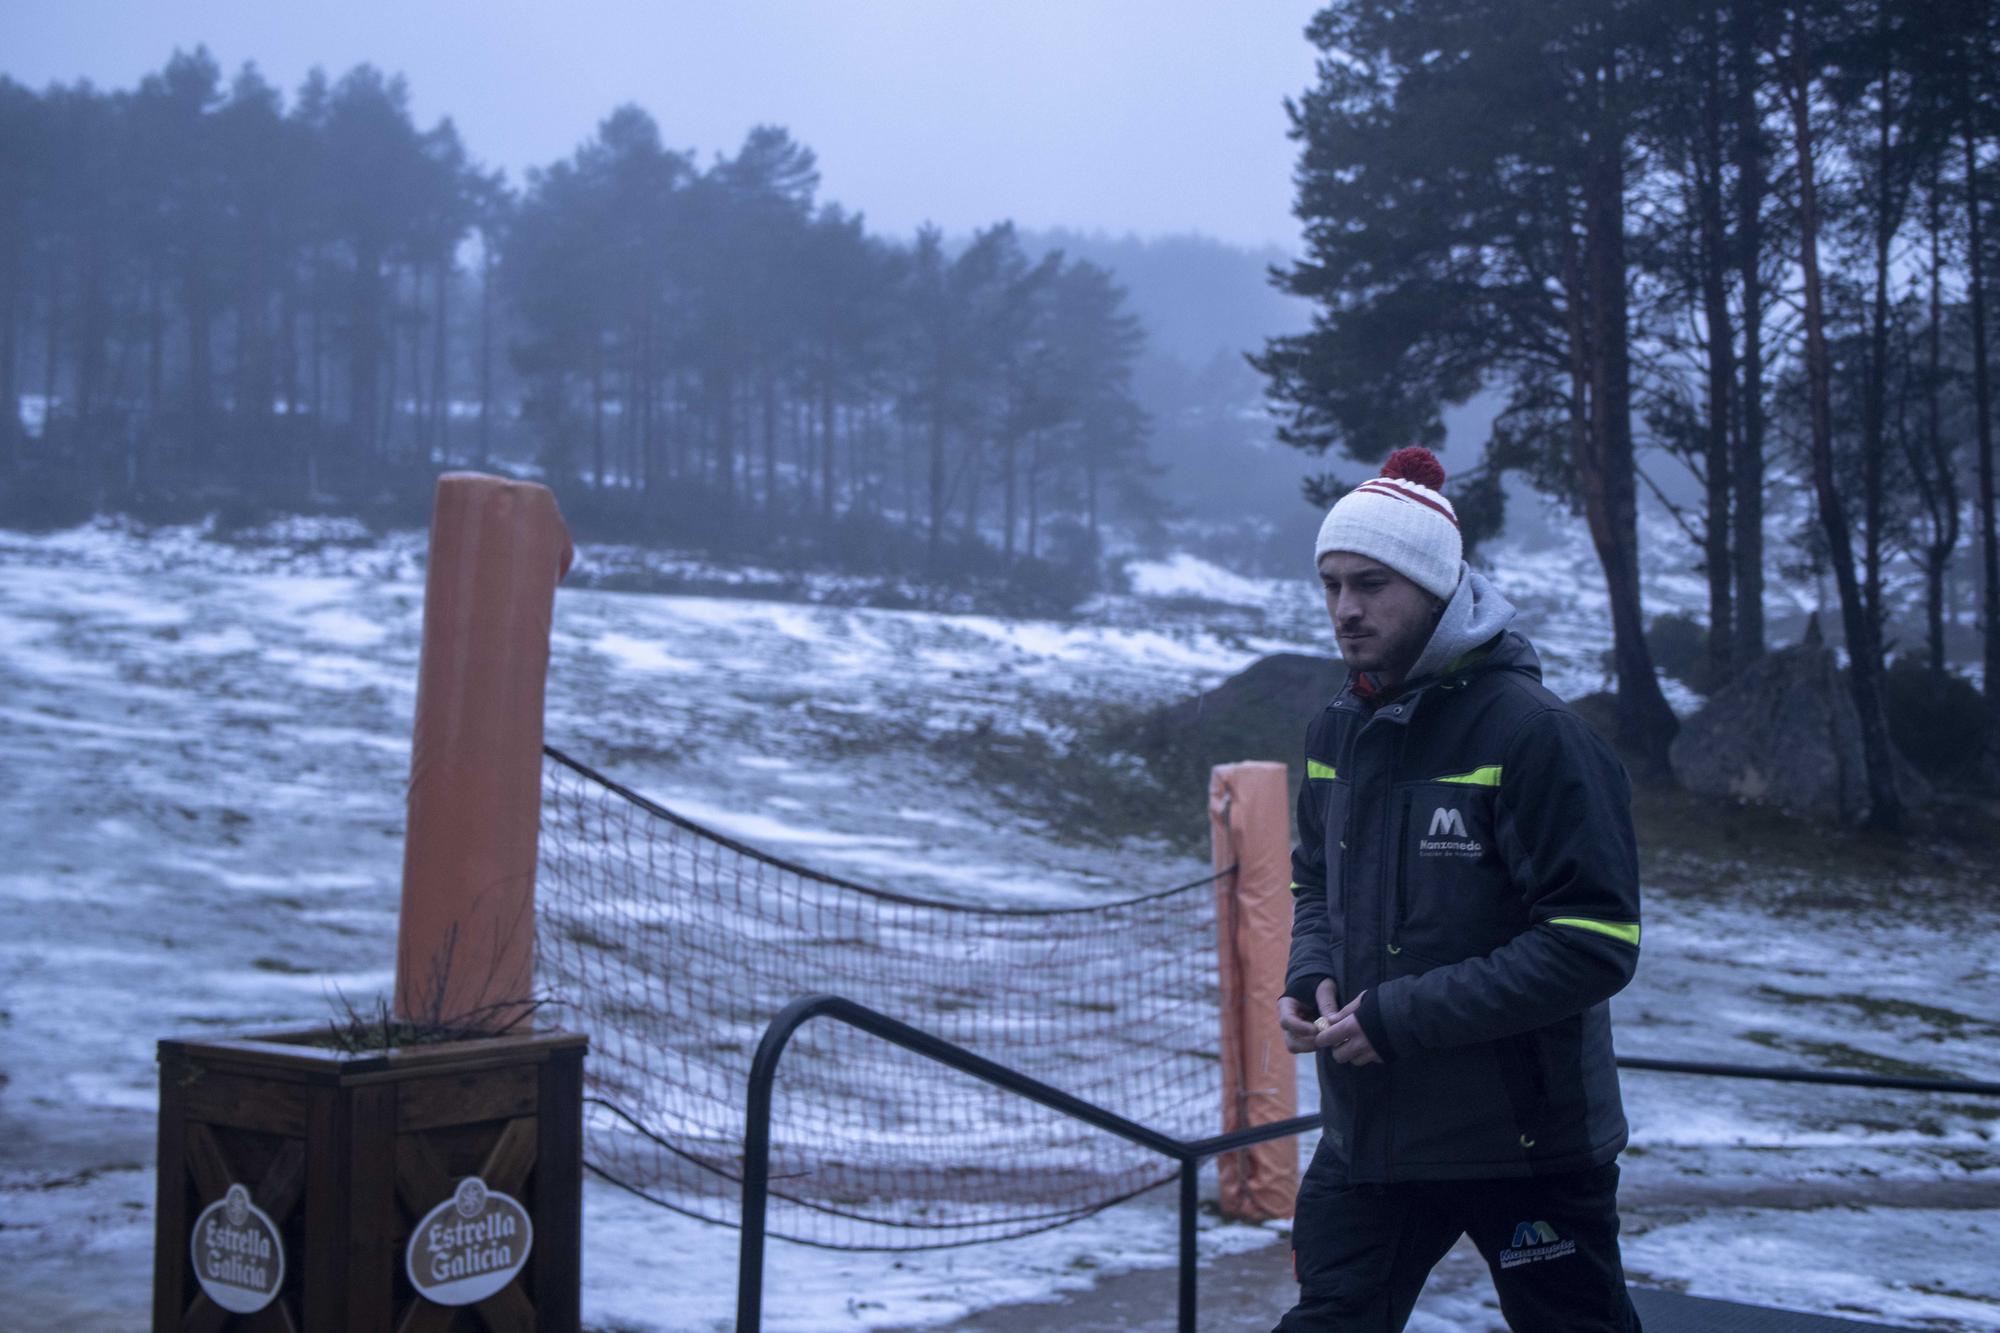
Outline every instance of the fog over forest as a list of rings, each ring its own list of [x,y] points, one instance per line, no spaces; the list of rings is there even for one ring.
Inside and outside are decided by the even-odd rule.
[[[804,559],[957,583],[997,557],[1011,583],[1090,586],[1105,540],[1154,548],[1182,521],[1247,542],[1309,525],[1294,457],[1272,446],[1249,353],[1268,335],[1304,327],[1303,304],[1274,290],[1267,271],[1285,257],[1191,236],[1149,240],[1056,232],[1025,236],[1003,221],[968,236],[880,237],[859,202],[824,199],[810,142],[768,125],[702,166],[636,106],[611,110],[588,143],[512,188],[447,121],[418,127],[405,83],[366,66],[283,91],[247,67],[230,78],[199,48],[126,90],[0,84],[6,144],[26,188],[11,205],[4,372],[8,516],[32,524],[118,509],[162,518],[216,504],[416,512],[438,467],[503,467],[550,481],[586,535],[618,535],[775,560]],[[789,512],[788,544],[745,546],[745,528]]]
[[[439,468],[490,467],[549,482],[584,537],[660,543],[726,560],[830,568],[1017,610],[1066,614],[1114,578],[1120,553],[1190,550],[1253,573],[1288,571],[1323,507],[1406,442],[1443,447],[1451,496],[1474,546],[1557,505],[1587,521],[1612,603],[1622,737],[1661,765],[1671,732],[1637,582],[1642,511],[1671,516],[1709,587],[1706,679],[1721,682],[1766,652],[1766,582],[1806,578],[1838,592],[1828,631],[1857,655],[1857,707],[1873,718],[1892,646],[1915,641],[1936,680],[1979,639],[1987,678],[2000,651],[1986,299],[1995,124],[1968,80],[1994,48],[1990,24],[1967,11],[1934,28],[1829,3],[1823,33],[1747,13],[1684,13],[1613,43],[1635,74],[1618,98],[1580,99],[1567,80],[1606,56],[1568,32],[1501,32],[1409,86],[1401,53],[1435,47],[1442,14],[1331,7],[1304,34],[1328,59],[1286,105],[1296,146],[1297,250],[1245,249],[1197,236],[1022,229],[1003,214],[971,230],[881,231],[864,200],[828,197],[810,125],[759,124],[734,145],[689,147],[639,103],[614,104],[575,151],[508,180],[447,116],[421,124],[407,82],[366,63],[283,87],[194,47],[124,88],[0,81],[0,136],[15,189],[0,202],[0,404],[0,519],[45,525],[109,511],[158,518],[300,509],[415,523]],[[1967,624],[1969,573],[1982,625]]]

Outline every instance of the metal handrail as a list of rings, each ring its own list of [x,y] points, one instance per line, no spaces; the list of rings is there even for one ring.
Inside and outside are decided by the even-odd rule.
[[[737,1333],[761,1333],[761,1308],[769,1182],[770,1118],[777,1063],[795,1030],[811,1019],[824,1014],[1153,1150],[1180,1163],[1179,1272],[1178,1327],[1181,1333],[1194,1333],[1196,1310],[1196,1214],[1199,1165],[1208,1157],[1322,1127],[1319,1115],[1302,1116],[1195,1140],[1180,1140],[1139,1124],[941,1038],[836,994],[807,995],[787,1005],[768,1025],[751,1065],[746,1118]],[[2000,1095],[2000,1083],[1842,1073],[1826,1071],[1618,1057],[1618,1067],[1645,1071],[1976,1095]]]
[[[1183,1333],[1194,1333],[1196,1304],[1196,1224],[1198,1170],[1205,1157],[1319,1127],[1318,1116],[1299,1117],[1193,1141],[1178,1140],[839,995],[823,994],[803,997],[786,1006],[769,1024],[752,1061],[746,1118],[737,1333],[760,1333],[762,1288],[769,1188],[770,1113],[777,1063],[792,1034],[809,1019],[824,1015],[854,1026],[1157,1152],[1180,1163],[1180,1240],[1179,1326]]]

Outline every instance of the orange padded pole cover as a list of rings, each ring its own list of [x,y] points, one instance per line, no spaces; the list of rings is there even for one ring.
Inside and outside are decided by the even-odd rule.
[[[1214,864],[1218,873],[1235,864],[1237,873],[1216,880],[1222,1037],[1223,1133],[1291,1118],[1297,1114],[1297,1061],[1285,1048],[1276,1013],[1276,999],[1282,992],[1291,936],[1290,827],[1286,766],[1280,763],[1246,762],[1212,768],[1209,799]],[[1220,1208],[1224,1216],[1252,1220],[1290,1217],[1299,1183],[1298,1148],[1293,1139],[1278,1139],[1219,1156]]]
[[[395,1008],[398,1017],[491,1030],[516,1020],[533,991],[534,885],[537,861],[545,688],[554,590],[572,563],[573,548],[554,496],[545,486],[472,473],[446,473],[437,482],[431,531],[408,801],[408,823],[399,932]]]

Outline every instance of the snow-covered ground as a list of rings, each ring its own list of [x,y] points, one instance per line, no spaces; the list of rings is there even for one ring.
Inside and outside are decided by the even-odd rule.
[[[389,985],[421,603],[422,533],[382,536],[322,519],[225,545],[192,528],[140,535],[115,523],[38,536],[0,533],[0,914],[0,1270],[12,1320],[25,1327],[128,1328],[143,1323],[149,1282],[154,1039],[170,1032],[325,1020],[333,990],[364,998]],[[1134,565],[1131,594],[1101,598],[1070,624],[857,608],[830,579],[785,602],[624,593],[590,586],[592,570],[656,568],[642,552],[589,550],[557,601],[546,730],[551,740],[674,808],[832,872],[934,897],[1044,903],[1098,900],[1195,878],[1205,868],[1145,841],[1079,848],[994,805],[939,742],[976,728],[1062,740],[1073,720],[1104,706],[1171,702],[1279,648],[1326,650],[1311,584],[1248,579],[1186,557]],[[1636,1276],[1703,1294],[1920,1321],[1933,1328],[2000,1330],[2000,1103],[1628,1074],[1634,1146],[1626,1165],[1628,1265]],[[1686,852],[1650,862],[1646,959],[1616,1009],[1626,1053],[2000,1076],[2000,905],[1941,872],[1882,885]],[[772,1329],[822,1330],[938,1322],[1173,1259],[1172,1188],[1074,1226],[1020,1240],[946,1251],[847,1254],[775,1243],[766,1307]],[[586,1315],[592,1328],[723,1330],[733,1318],[737,1232],[684,1219],[593,1181],[586,1198]],[[1564,693],[1601,689],[1606,630],[1594,563],[1579,531],[1536,550],[1496,550],[1495,570]],[[1475,1328],[1491,1301],[1464,1286],[1434,1290],[1413,1327]],[[1203,1220],[1204,1254],[1282,1243],[1283,1229]],[[1700,606],[1699,581],[1663,570],[1647,576],[1649,610]]]

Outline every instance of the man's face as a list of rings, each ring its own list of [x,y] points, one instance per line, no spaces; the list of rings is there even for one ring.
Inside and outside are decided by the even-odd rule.
[[[1337,551],[1324,554],[1317,562],[1328,609],[1343,659],[1350,671],[1378,673],[1386,684],[1397,684],[1415,663],[1433,631],[1442,602],[1411,580],[1377,561],[1357,554]]]

